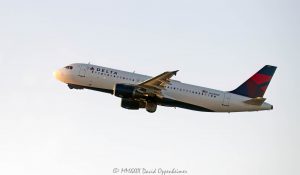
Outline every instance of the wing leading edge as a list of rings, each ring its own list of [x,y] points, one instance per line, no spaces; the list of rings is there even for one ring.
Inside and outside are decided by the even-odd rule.
[[[137,85],[139,87],[147,90],[148,91],[152,92],[159,97],[163,97],[161,95],[161,90],[165,89],[167,85],[169,85],[171,81],[170,78],[174,76],[175,75],[176,77],[176,75],[179,70],[175,70],[177,71],[167,71],[159,75],[149,79]]]

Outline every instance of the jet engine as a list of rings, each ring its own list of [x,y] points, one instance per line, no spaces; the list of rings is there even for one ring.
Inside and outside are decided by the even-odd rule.
[[[133,86],[135,85],[121,84],[116,84],[114,90],[114,95],[121,98],[137,98],[142,97],[142,93],[138,92],[137,87]]]
[[[138,101],[139,100],[130,99],[122,98],[121,103],[121,107],[132,110],[137,110],[142,107],[143,107],[142,102]]]

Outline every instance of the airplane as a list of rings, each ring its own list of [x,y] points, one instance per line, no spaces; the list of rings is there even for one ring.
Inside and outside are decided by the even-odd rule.
[[[139,74],[90,64],[78,63],[73,63],[57,70],[53,73],[56,79],[67,84],[70,89],[88,89],[108,93],[121,98],[121,107],[132,110],[137,110],[144,107],[148,112],[153,113],[157,110],[158,105],[169,107],[177,107],[191,110],[207,112],[237,112],[252,111],[273,110],[273,105],[265,102],[266,98],[263,97],[277,67],[269,65],[266,65],[237,88],[231,91],[222,91],[188,84],[175,80],[170,79],[177,74],[178,70],[174,71],[166,71],[154,77]]]

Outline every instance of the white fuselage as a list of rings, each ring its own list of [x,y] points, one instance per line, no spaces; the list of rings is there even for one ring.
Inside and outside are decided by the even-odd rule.
[[[247,97],[238,95],[231,93],[198,86],[182,83],[172,79],[171,82],[166,88],[162,90],[162,94],[165,98],[196,107],[200,107],[212,112],[232,112],[251,111],[270,110],[274,107],[266,102],[261,105],[252,105],[244,103],[244,101],[252,99]],[[115,85],[120,83],[125,84],[138,84],[152,77],[128,72],[123,71],[99,66],[88,64],[75,63],[70,65],[72,69],[61,68],[54,73],[57,79],[67,84],[89,89],[98,89],[105,92],[113,93]],[[166,106],[172,106],[174,105],[163,104]],[[194,108],[186,107],[190,110]],[[183,106],[177,106],[184,108]]]

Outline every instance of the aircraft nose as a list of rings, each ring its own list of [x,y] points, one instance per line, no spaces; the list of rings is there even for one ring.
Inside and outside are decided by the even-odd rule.
[[[63,76],[60,70],[57,70],[53,72],[53,75],[57,80],[62,81],[62,76]]]

